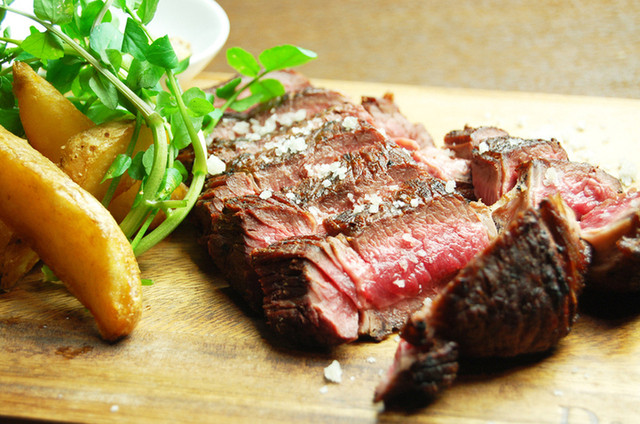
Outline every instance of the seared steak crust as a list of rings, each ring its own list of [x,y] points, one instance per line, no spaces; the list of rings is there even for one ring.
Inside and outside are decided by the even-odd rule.
[[[388,404],[399,403],[405,404],[415,400],[424,402],[433,399],[443,390],[452,385],[457,375],[459,366],[457,361],[458,357],[457,343],[438,340],[433,340],[430,344],[419,346],[413,345],[402,339],[395,355],[393,364],[385,377],[375,390],[374,401],[384,401]]]
[[[376,399],[384,401],[401,395],[415,393],[417,382],[407,378],[405,370],[415,366],[420,368],[421,357],[414,352],[431,351],[439,340],[448,340],[454,342],[461,357],[508,357],[521,354],[547,351],[568,334],[577,315],[577,299],[583,287],[583,277],[588,261],[588,251],[585,244],[579,239],[579,231],[571,211],[567,209],[559,196],[541,202],[539,209],[530,209],[524,212],[484,250],[469,262],[435,298],[412,316],[402,332],[402,340],[411,347],[400,344],[392,368],[376,391]],[[429,401],[432,396],[428,390],[423,399]]]
[[[454,340],[459,344],[461,355],[470,357],[507,356],[544,351],[552,347],[569,332],[577,313],[577,296],[581,291],[588,258],[575,223],[571,222],[560,200],[556,197],[554,201],[546,200],[541,203],[539,210],[530,209],[519,216],[483,253],[472,260],[434,301],[428,324],[434,327],[437,335],[447,340]]]

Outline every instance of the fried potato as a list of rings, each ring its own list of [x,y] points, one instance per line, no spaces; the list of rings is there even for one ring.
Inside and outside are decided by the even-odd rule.
[[[110,184],[110,179],[101,184],[102,179],[118,154],[125,153],[129,144],[136,124],[132,121],[122,120],[108,122],[85,130],[71,137],[62,150],[60,161],[60,167],[66,173],[77,183],[99,200],[103,198]],[[134,153],[147,149],[153,142],[153,136],[149,127],[143,126],[140,132]],[[114,195],[116,196],[128,190],[136,181],[124,173]]]
[[[93,122],[47,81],[36,73],[28,64],[21,62],[13,62],[13,92],[18,102],[20,118],[27,137],[30,143],[45,156],[55,163],[59,162],[62,147],[71,136],[94,126]]]
[[[13,232],[4,222],[0,221],[0,289],[6,291],[14,287],[20,278],[21,278],[32,269],[39,260],[38,255]]]
[[[140,271],[130,244],[109,212],[91,195],[75,183],[54,164],[35,150],[24,140],[0,127],[0,218],[14,231],[25,240],[89,311],[93,314],[102,337],[107,340],[116,340],[130,333],[138,322],[142,308]]]

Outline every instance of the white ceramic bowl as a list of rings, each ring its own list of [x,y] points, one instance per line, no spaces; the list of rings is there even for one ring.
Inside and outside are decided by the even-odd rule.
[[[224,45],[229,35],[230,27],[228,17],[220,5],[213,0],[160,0],[154,20],[149,25],[150,32],[157,36],[167,35],[184,40],[190,45],[191,53],[190,66],[180,77],[181,82],[186,83],[203,70],[221,49]]]
[[[227,40],[230,28],[228,17],[220,5],[213,0],[160,0],[153,20],[148,26],[151,33],[158,38],[167,34],[172,38],[177,38],[184,41],[189,46],[191,54],[190,66],[179,78],[184,85],[204,69],[220,50]],[[25,38],[29,33],[29,25],[39,26],[31,21],[15,14],[8,13],[2,26],[12,26],[12,36],[16,38]],[[15,0],[11,7],[27,11],[32,11],[32,0]]]

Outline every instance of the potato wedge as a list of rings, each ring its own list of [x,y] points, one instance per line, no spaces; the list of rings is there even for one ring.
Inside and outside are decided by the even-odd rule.
[[[24,140],[0,127],[0,218],[14,231],[31,245],[34,250],[80,301],[93,314],[102,337],[112,342],[130,333],[138,322],[142,308],[140,271],[135,257],[128,241],[109,212],[91,195],[75,183],[54,164],[35,150]]]
[[[31,270],[39,260],[38,255],[11,230],[4,222],[0,221],[0,289],[6,291],[14,287],[20,278],[21,278]]]
[[[60,162],[61,169],[70,176],[73,180],[98,199],[102,200],[110,184],[109,180],[102,183],[100,182],[118,154],[125,153],[129,144],[134,131],[135,123],[129,120],[107,122],[85,130],[69,138],[62,151]],[[134,153],[148,148],[153,142],[153,136],[149,127],[143,126],[140,132]],[[122,177],[114,196],[128,190],[136,181],[125,173]]]
[[[89,118],[80,111],[52,85],[33,70],[28,64],[21,62],[13,62],[13,92],[18,102],[20,118],[27,137],[30,143],[45,156],[55,163],[59,162],[62,147],[70,137],[95,125]]]

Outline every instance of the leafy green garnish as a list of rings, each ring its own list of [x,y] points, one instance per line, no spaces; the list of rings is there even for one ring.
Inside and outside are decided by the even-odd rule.
[[[217,89],[215,95],[225,103],[216,109],[213,104],[213,96],[197,88],[182,90],[175,76],[187,68],[189,59],[179,60],[167,35],[154,39],[145,26],[152,20],[159,0],[34,0],[34,14],[13,9],[9,0],[0,0],[0,19],[7,13],[20,14],[45,27],[44,32],[32,27],[29,35],[23,41],[10,38],[10,28],[4,28],[4,36],[0,40],[0,124],[19,134],[21,127],[11,88],[10,63],[15,60],[26,61],[56,87],[68,96],[78,108],[97,124],[114,119],[130,118],[136,121],[136,130],[126,154],[117,157],[104,177],[104,181],[111,180],[109,189],[102,203],[109,205],[121,176],[126,173],[141,182],[141,188],[131,210],[121,223],[122,230],[130,240],[137,256],[146,251],[175,229],[193,207],[202,189],[207,172],[207,152],[203,141],[205,135],[213,130],[227,109],[240,111],[283,94],[285,89],[278,80],[263,78],[270,72],[304,64],[316,57],[314,52],[291,45],[284,45],[265,50],[257,57],[236,46],[227,51],[228,64],[242,76]],[[146,151],[133,154],[142,123],[152,130],[154,142]],[[190,174],[182,164],[176,160],[177,152],[191,145],[196,156]],[[183,200],[170,200],[171,194],[183,181],[190,181],[189,189]],[[150,222],[161,209],[168,217],[155,229],[148,231]],[[114,16],[123,16],[122,26]],[[241,98],[243,91],[250,94]]]

